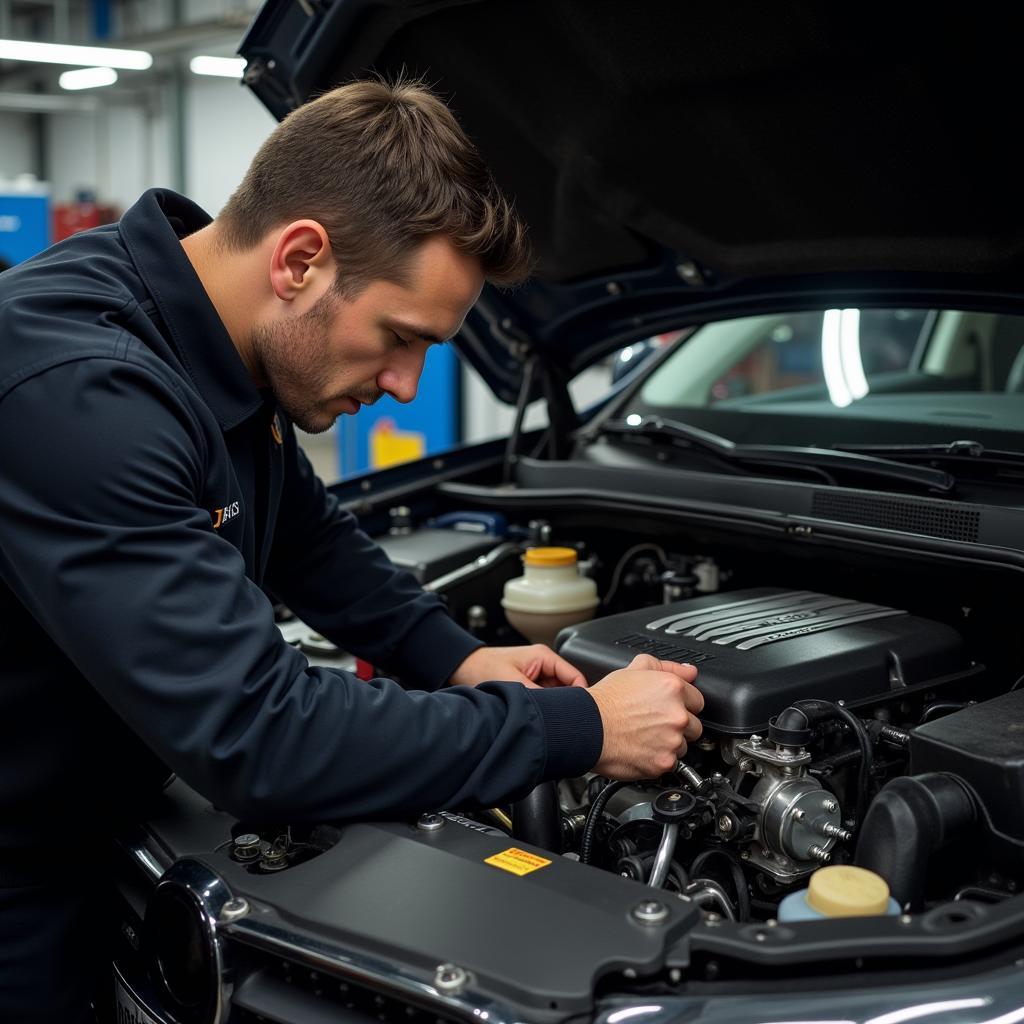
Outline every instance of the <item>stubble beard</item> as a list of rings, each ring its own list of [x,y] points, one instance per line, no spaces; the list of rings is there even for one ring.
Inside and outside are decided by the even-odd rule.
[[[321,400],[315,397],[323,394],[328,384],[328,333],[337,309],[337,299],[325,294],[308,312],[289,321],[257,325],[252,334],[252,349],[262,373],[280,406],[291,421],[302,430],[311,434],[323,433],[333,426],[336,416],[325,410]]]

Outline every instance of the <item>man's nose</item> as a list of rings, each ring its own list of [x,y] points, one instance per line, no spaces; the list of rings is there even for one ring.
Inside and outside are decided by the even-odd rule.
[[[392,362],[377,378],[377,386],[389,394],[398,402],[406,404],[415,399],[425,360],[425,352],[403,352],[401,358]]]

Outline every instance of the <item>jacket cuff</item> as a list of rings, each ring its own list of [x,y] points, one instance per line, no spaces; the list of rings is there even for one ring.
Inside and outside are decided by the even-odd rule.
[[[404,678],[408,676],[422,689],[432,691],[443,686],[466,657],[484,643],[463,630],[443,609],[438,608],[420,620],[404,638],[400,646],[388,661],[388,667]]]
[[[603,724],[596,702],[586,688],[578,687],[559,687],[547,689],[528,689],[524,691],[534,703],[542,718],[546,739],[546,755],[542,775],[545,780],[579,777],[592,770],[600,757],[603,746]]]

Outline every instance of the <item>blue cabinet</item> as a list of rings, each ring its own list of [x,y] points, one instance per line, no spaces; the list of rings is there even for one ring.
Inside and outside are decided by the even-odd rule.
[[[50,201],[48,191],[43,185],[21,189],[6,188],[0,182],[0,258],[11,264],[18,263],[39,253],[49,245],[51,237],[50,220]]]
[[[382,468],[446,450],[460,440],[460,409],[461,403],[459,361],[452,346],[432,346],[428,352],[416,399],[405,406],[386,396],[371,407],[365,407],[355,416],[342,415],[338,421],[339,471],[342,478],[371,469]]]

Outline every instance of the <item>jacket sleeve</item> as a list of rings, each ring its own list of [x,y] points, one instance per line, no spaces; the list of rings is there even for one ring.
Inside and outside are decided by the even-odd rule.
[[[210,799],[236,815],[267,820],[318,820],[401,813],[472,803],[491,804],[524,792],[540,780],[589,771],[600,753],[601,725],[595,702],[584,688],[531,691],[507,682],[433,692],[406,692],[387,678],[363,682],[349,675],[313,668],[280,637],[266,596],[246,577],[240,553],[216,534],[200,502],[206,458],[204,432],[190,403],[147,366],[111,358],[67,363],[23,380],[0,401],[3,470],[0,474],[0,574],[85,679],[170,768]]]
[[[284,489],[267,570],[267,585],[299,618],[345,649],[430,691],[443,685],[466,656],[482,644],[451,620],[437,595],[425,593],[412,575],[395,567],[381,548],[359,527],[356,519],[329,494],[295,440],[294,429],[289,426],[285,438]]]

